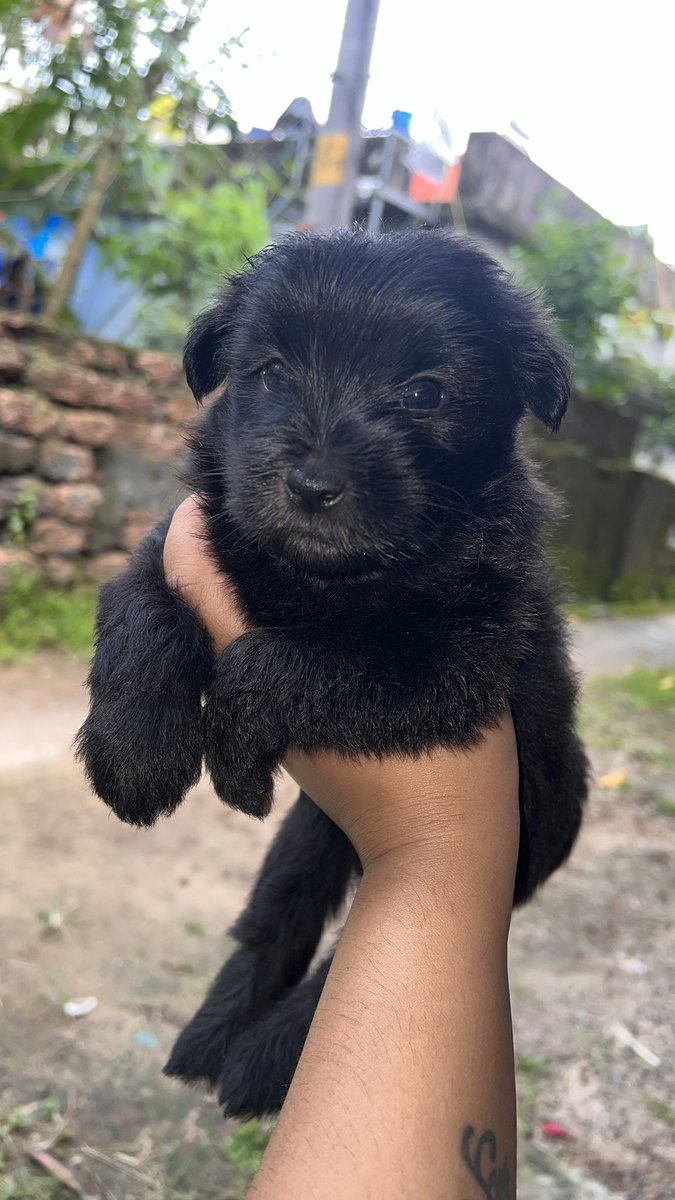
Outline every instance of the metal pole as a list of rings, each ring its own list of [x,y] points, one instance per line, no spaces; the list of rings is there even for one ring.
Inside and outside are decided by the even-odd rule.
[[[335,74],[328,121],[317,138],[305,214],[304,226],[322,229],[349,224],[353,213],[360,141],[361,119],[369,75],[369,67],[380,0],[348,0],[337,69]]]

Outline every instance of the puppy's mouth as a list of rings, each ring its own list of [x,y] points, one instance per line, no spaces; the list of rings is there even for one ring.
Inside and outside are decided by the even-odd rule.
[[[343,553],[333,542],[314,539],[295,539],[291,542],[271,548],[273,555],[280,565],[293,573],[325,582],[363,582],[376,579],[382,574],[383,564],[366,552]]]

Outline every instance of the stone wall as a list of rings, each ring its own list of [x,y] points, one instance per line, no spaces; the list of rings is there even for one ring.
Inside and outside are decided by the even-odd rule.
[[[554,545],[572,590],[581,596],[608,599],[675,598],[675,485],[668,479],[635,467],[632,460],[640,432],[639,422],[628,414],[605,404],[574,397],[560,433],[552,436],[542,434],[541,427],[531,428],[533,452],[540,462],[546,479],[565,502],[566,517],[554,530]]]
[[[554,530],[554,546],[570,591],[581,597],[608,600],[636,600],[651,598],[675,599],[675,486],[668,480],[635,469],[627,462],[596,458],[582,448],[563,443],[540,454],[545,478],[565,502],[565,518]]]
[[[8,315],[0,316],[0,585],[15,567],[34,570],[53,582],[68,583],[81,576],[98,582],[120,571],[130,550],[180,494],[175,465],[182,449],[185,424],[195,413],[195,403],[184,381],[180,361],[156,351],[134,351],[94,339],[52,332],[29,318]]]

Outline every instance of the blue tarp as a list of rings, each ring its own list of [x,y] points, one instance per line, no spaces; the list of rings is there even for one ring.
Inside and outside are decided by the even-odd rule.
[[[121,279],[104,263],[95,243],[89,242],[70,303],[71,308],[85,333],[96,335],[110,340],[131,343],[135,329],[137,312],[142,298],[137,286],[129,281]],[[57,215],[52,215],[37,229],[21,216],[6,220],[6,225],[26,246],[32,257],[40,266],[48,278],[54,277],[63,258],[73,231],[72,223]],[[0,264],[3,252],[0,248]]]

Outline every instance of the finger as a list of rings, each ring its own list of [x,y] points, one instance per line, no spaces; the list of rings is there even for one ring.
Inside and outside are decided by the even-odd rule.
[[[207,529],[205,517],[197,497],[189,496],[176,510],[166,537],[164,552],[164,567],[167,584],[181,595],[196,611],[211,635],[216,653],[220,653],[228,645],[248,630],[239,607],[234,586],[219,569],[210,552],[206,539]]]

